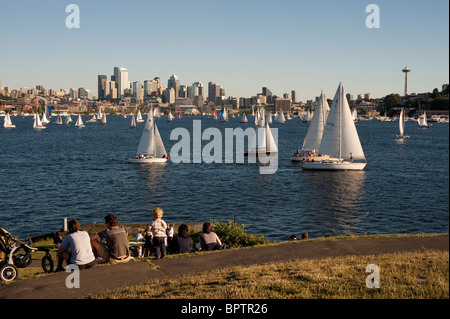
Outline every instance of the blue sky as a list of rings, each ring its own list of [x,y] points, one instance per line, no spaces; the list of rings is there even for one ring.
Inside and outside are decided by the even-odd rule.
[[[449,3],[445,0],[418,1],[412,0],[379,1],[345,0],[341,1],[259,0],[188,0],[184,1],[104,0],[90,1],[33,0],[0,1],[0,77],[2,85],[14,88],[33,87],[38,84],[55,89],[77,87],[84,87],[97,94],[97,74],[112,75],[115,65],[129,69],[129,81],[142,81],[159,76],[165,85],[172,74],[177,74],[183,84],[190,85],[198,80],[206,86],[209,81],[219,83],[225,88],[227,96],[249,97],[261,92],[263,86],[267,86],[274,94],[281,95],[294,89],[298,91],[300,100],[305,101],[319,95],[322,89],[329,98],[334,95],[339,82],[343,82],[346,91],[355,95],[370,92],[373,97],[382,97],[391,93],[403,93],[404,77],[401,71],[406,65],[411,69],[408,92],[426,92],[449,82]],[[80,29],[66,29],[66,6],[73,3],[80,7]],[[372,3],[380,7],[380,29],[366,28],[366,6]]]

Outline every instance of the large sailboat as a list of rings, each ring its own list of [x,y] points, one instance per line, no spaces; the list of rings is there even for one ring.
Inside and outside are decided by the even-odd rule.
[[[340,83],[335,96],[329,113],[326,122],[323,133],[319,150],[319,154],[328,155],[328,159],[316,161],[314,158],[308,161],[303,162],[302,168],[306,170],[363,170],[367,163],[353,119],[349,105],[345,95],[342,83]]]
[[[325,95],[322,90],[316,109],[313,116],[310,122],[307,133],[303,142],[302,148],[297,150],[297,153],[295,153],[291,156],[291,160],[297,162],[302,162],[308,160],[313,157],[315,161],[319,161],[328,159],[330,157],[327,155],[322,155],[318,154],[320,147],[325,126],[326,122],[330,109]]]
[[[128,160],[129,163],[145,164],[146,163],[163,163],[168,161],[168,157],[163,143],[158,129],[155,122],[153,118],[153,111],[152,109],[147,118],[139,143],[135,157]]]
[[[400,138],[401,139],[406,138],[410,138],[410,137],[404,134],[405,124],[405,112],[404,108],[402,108],[400,113],[399,122],[399,135],[396,136]]]

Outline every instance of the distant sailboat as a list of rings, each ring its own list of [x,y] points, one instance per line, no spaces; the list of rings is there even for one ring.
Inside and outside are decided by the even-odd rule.
[[[240,121],[240,123],[248,123],[248,120],[245,113],[243,113],[243,115]]]
[[[139,109],[136,117],[136,122],[144,122],[144,121],[141,114],[140,110]],[[153,114],[152,115],[153,117]]]
[[[281,111],[280,110],[279,116],[277,122],[280,123],[285,123],[286,120],[285,119],[284,113]]]
[[[357,110],[355,109],[353,109],[352,114],[353,121],[356,122],[358,121],[357,112]]]
[[[11,114],[7,113],[4,118],[4,128],[13,128],[17,127],[12,123],[10,116],[10,115]]]
[[[174,117],[171,112],[169,112],[167,121],[171,122],[174,118]]]
[[[249,147],[248,152],[244,152],[244,156],[256,155],[260,154],[269,155],[273,154],[278,153],[278,148],[276,144],[270,128],[268,123],[265,120],[264,127],[259,127],[257,131],[257,137],[253,136],[254,141],[249,141]]]
[[[405,138],[410,138],[410,137],[404,134],[405,122],[405,112],[403,108],[402,108],[400,113],[399,122],[399,132],[400,134],[396,136],[402,139]]]
[[[39,114],[35,114],[35,116],[33,126],[34,129],[44,129],[47,128],[43,125],[41,120]]]
[[[223,108],[219,113],[219,114],[218,118],[221,119],[221,122],[228,122],[228,114],[226,108]]]
[[[132,120],[131,121],[130,128],[136,128],[136,122],[135,117],[136,116],[132,115]]]
[[[140,139],[135,158],[131,158],[127,161],[130,163],[136,163],[140,164],[151,163],[162,163],[167,162],[168,158],[166,151],[157,127],[155,122],[153,118],[153,112],[150,112],[148,116]]]
[[[94,113],[93,116],[90,120],[86,121],[89,122],[96,122],[97,120],[96,116]]]
[[[62,117],[60,113],[58,113],[57,119],[55,123],[56,124],[60,125],[64,124]]]
[[[71,116],[69,115],[67,115],[64,123],[67,125],[71,122],[72,122]]]
[[[82,128],[86,126],[84,124],[83,122],[80,114],[79,113],[77,120],[75,124],[75,128],[76,127]]]
[[[322,137],[319,152],[324,155],[329,155],[328,159],[320,161],[307,161],[302,163],[302,168],[306,170],[363,170],[367,163],[352,116],[343,88],[342,83],[340,83],[335,96],[329,113],[327,118]]]
[[[102,116],[101,120],[99,124],[101,124],[106,125],[107,123],[106,113],[103,113]]]
[[[41,121],[43,125],[45,125],[49,123],[50,122],[47,117],[45,112],[42,116],[42,120]]]
[[[420,116],[419,116],[418,120],[419,128],[429,128],[433,125],[427,122],[427,118],[425,110],[424,113]]]

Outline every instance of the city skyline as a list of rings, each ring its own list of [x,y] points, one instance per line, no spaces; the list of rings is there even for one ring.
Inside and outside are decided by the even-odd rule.
[[[404,67],[411,69],[408,79],[408,93],[427,92],[448,82],[449,72],[448,55],[448,3],[443,1],[414,2],[406,1],[377,1],[380,11],[380,28],[368,29],[365,23],[367,2],[355,1],[310,3],[302,1],[232,1],[224,3],[201,1],[162,3],[138,1],[126,2],[122,1],[74,2],[80,9],[80,29],[68,29],[65,25],[67,3],[58,1],[3,3],[0,15],[0,27],[5,31],[4,40],[8,45],[0,54],[0,76],[3,85],[14,88],[42,86],[58,90],[83,87],[97,95],[97,76],[103,74],[110,78],[113,67],[120,66],[128,69],[128,82],[143,82],[159,76],[165,85],[172,74],[176,74],[184,86],[201,81],[205,86],[210,82],[218,83],[226,89],[227,96],[249,97],[261,92],[261,87],[267,87],[277,96],[296,90],[300,101],[313,100],[323,89],[327,96],[333,96],[337,82],[343,82],[346,91],[355,95],[369,92],[377,99],[392,93],[404,94]]]

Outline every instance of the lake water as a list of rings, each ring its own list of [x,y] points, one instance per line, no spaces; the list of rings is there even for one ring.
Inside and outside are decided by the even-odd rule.
[[[449,232],[449,123],[436,123],[429,129],[419,129],[416,122],[407,121],[405,131],[411,138],[401,142],[397,140],[398,122],[381,122],[359,121],[356,125],[368,163],[363,172],[325,172],[303,171],[299,165],[290,161],[290,156],[302,144],[308,126],[297,117],[282,124],[275,123],[270,126],[278,129],[279,156],[277,173],[269,175],[261,175],[257,164],[177,163],[170,162],[166,165],[138,165],[126,163],[129,157],[134,156],[143,128],[143,122],[134,130],[129,128],[131,117],[109,116],[107,125],[85,122],[91,117],[83,116],[86,128],[76,129],[73,122],[69,126],[50,123],[45,130],[37,131],[32,128],[32,117],[12,117],[15,129],[0,128],[0,225],[22,238],[60,230],[63,217],[76,218],[83,224],[94,222],[104,223],[103,217],[110,212],[116,214],[120,222],[149,222],[154,206],[163,207],[166,222],[182,222],[229,221],[235,215],[238,222],[246,224],[247,232],[261,233],[270,239],[284,241],[292,234],[309,233],[310,238],[341,235],[434,232]],[[226,127],[254,127],[254,124],[240,124],[238,116],[227,123],[221,123],[207,117],[185,117],[168,122],[163,116],[157,124],[168,153],[178,140],[171,141],[169,137],[174,128],[183,127],[192,132],[193,120],[201,119],[202,129],[217,127],[223,132]],[[253,117],[249,117],[249,123],[253,123]]]

